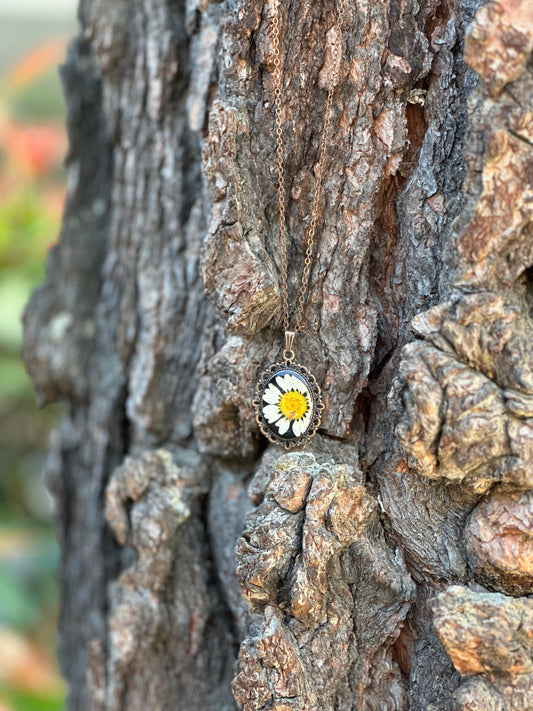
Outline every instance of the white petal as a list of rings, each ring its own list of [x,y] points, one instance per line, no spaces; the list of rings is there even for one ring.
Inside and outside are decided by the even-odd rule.
[[[279,400],[281,396],[280,390],[271,383],[270,383],[268,387],[263,394],[263,399],[268,403],[272,404],[276,404]]]
[[[291,389],[291,385],[290,380],[291,376],[290,375],[286,375],[284,376],[280,376],[276,377],[276,385],[280,388],[285,392]]]
[[[304,416],[301,421],[303,424],[303,428],[305,431],[309,425],[311,419],[312,411],[312,407],[311,405],[308,411]]]
[[[304,420],[302,417],[302,419],[296,420],[293,421],[292,426],[295,436],[300,436],[305,429]]]
[[[287,418],[283,417],[275,424],[277,425],[280,434],[284,434],[288,430],[290,423],[290,422]]]
[[[291,380],[291,384],[293,389],[304,394],[305,394],[309,391],[308,390],[304,382],[303,383],[300,379],[293,375],[290,376]]]
[[[263,408],[263,413],[265,417],[268,421],[270,423],[276,422],[282,415],[282,414],[277,406],[278,405],[270,404]]]
[[[286,390],[294,390],[294,377],[292,374],[288,374],[284,376],[285,386],[286,386]]]

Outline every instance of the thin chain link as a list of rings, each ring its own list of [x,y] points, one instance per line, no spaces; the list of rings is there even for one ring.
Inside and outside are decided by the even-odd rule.
[[[278,196],[280,227],[281,262],[280,269],[281,273],[283,318],[284,330],[289,332],[290,322],[288,287],[288,262],[286,216],[286,196],[282,124],[282,103],[283,89],[282,66],[282,53],[280,47],[280,0],[276,0],[272,31],[275,75],[274,84],[274,97],[276,150],[278,173]],[[319,154],[316,170],[316,182],[310,221],[305,234],[306,249],[301,283],[298,297],[294,333],[304,333],[304,311],[308,292],[319,206],[324,177],[324,166],[326,151],[326,143],[330,128],[333,94],[338,81],[341,49],[335,41],[332,48],[332,63],[336,73],[330,80],[326,103],[323,130],[320,142]],[[336,21],[339,34],[347,0],[339,0],[339,8],[336,12]]]

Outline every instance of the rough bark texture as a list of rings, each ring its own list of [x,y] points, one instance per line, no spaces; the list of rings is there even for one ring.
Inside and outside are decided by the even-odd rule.
[[[477,10],[477,0],[349,1],[342,25],[343,57],[334,101],[316,263],[312,273],[307,332],[296,344],[297,356],[321,382],[326,406],[319,434],[302,450],[286,454],[260,438],[250,402],[262,366],[280,357],[279,249],[272,105],[273,60],[270,32],[274,1],[240,0],[80,0],[80,31],[62,71],[69,111],[68,195],[61,241],[50,255],[47,280],[27,308],[25,358],[42,404],[64,398],[70,409],[53,442],[47,477],[57,503],[57,529],[62,548],[61,656],[73,710],[324,711],[525,711],[532,708],[532,548],[533,368],[532,327],[533,13],[528,0],[497,0]],[[290,285],[294,294],[302,264],[302,237],[312,202],[330,56],[333,2],[283,2],[285,161],[289,187]]]

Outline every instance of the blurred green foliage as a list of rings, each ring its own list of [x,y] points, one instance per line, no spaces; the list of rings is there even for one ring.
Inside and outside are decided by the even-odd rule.
[[[0,611],[0,625],[7,626],[25,632],[39,625],[43,609],[54,613],[57,602],[57,587],[54,579],[54,575],[58,560],[58,553],[56,543],[49,535],[34,535],[15,543],[14,555],[4,555],[0,563],[0,597],[2,604]]]
[[[66,146],[64,131],[64,108],[54,54],[57,42],[54,37],[55,45],[48,50],[26,57],[18,68],[2,66],[0,56],[0,467],[0,708],[12,711],[60,711],[64,705],[65,689],[58,672],[55,656],[58,595],[56,576],[59,553],[52,522],[52,503],[43,481],[43,470],[51,431],[58,423],[63,409],[59,405],[38,410],[32,385],[21,358],[22,338],[21,315],[33,289],[44,280],[46,253],[59,234],[65,179],[62,163]],[[46,39],[33,22],[32,33],[42,41]],[[4,18],[0,18],[1,33],[9,33]],[[9,80],[17,70],[16,81]]]
[[[13,117],[22,122],[32,122],[36,120],[51,121],[61,119],[62,111],[62,93],[56,70],[44,72],[37,83],[37,87],[26,87],[15,95],[11,101],[10,112]]]
[[[10,705],[17,711],[61,711],[64,707],[64,698],[63,694],[58,694],[46,697],[41,694],[35,694],[18,690],[12,689],[5,693],[5,698]]]

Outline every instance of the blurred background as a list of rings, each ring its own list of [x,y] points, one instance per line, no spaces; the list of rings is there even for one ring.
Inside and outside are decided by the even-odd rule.
[[[0,0],[0,472],[0,711],[58,711],[64,707],[65,688],[60,676],[56,654],[56,629],[58,614],[58,592],[56,573],[59,556],[52,525],[52,503],[44,485],[42,473],[51,431],[61,417],[61,406],[38,410],[31,384],[20,357],[22,336],[21,313],[33,288],[43,280],[47,251],[58,237],[64,198],[65,178],[63,167],[67,144],[64,126],[65,110],[57,68],[64,60],[68,41],[76,32],[76,0]]]

